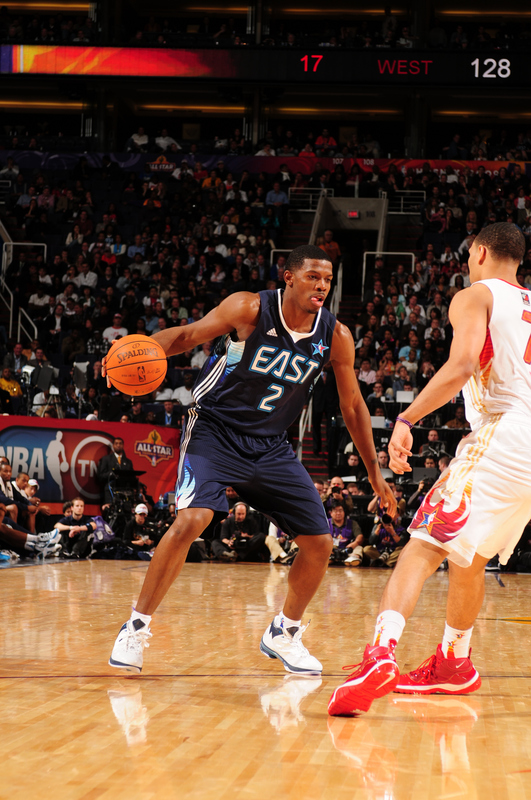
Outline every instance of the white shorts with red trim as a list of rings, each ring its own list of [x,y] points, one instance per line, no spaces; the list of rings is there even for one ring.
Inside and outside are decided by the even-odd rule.
[[[507,562],[520,538],[525,526],[531,518],[531,423],[517,415],[497,414],[485,419],[480,427],[473,431],[460,442],[456,455],[424,499],[409,528],[412,537],[424,540],[447,551],[449,560],[463,567],[470,566],[476,553],[488,559],[498,554],[502,565]]]

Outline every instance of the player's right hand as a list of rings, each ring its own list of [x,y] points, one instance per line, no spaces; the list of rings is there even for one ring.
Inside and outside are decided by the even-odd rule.
[[[412,469],[407,460],[412,454],[411,448],[413,443],[413,437],[410,430],[406,424],[398,423],[395,427],[388,447],[389,457],[390,457],[389,466],[393,473],[398,474],[404,474],[404,472],[411,472]]]

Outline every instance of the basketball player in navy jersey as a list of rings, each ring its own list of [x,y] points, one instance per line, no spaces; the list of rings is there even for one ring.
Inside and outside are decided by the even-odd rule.
[[[286,602],[263,635],[259,649],[270,658],[279,658],[288,672],[319,676],[323,665],[302,645],[302,616],[326,573],[332,544],[323,505],[311,479],[288,443],[286,431],[308,401],[310,390],[326,363],[330,360],[335,373],[343,418],[366,467],[371,485],[390,515],[395,515],[396,500],[379,469],[369,415],[354,374],[354,344],[350,331],[323,308],[333,277],[332,262],[320,248],[304,245],[291,252],[285,267],[285,290],[234,293],[197,323],[158,332],[154,337],[164,348],[167,356],[177,355],[209,340],[219,339],[192,389],[194,398],[182,436],[176,491],[177,518],[158,546],[150,563],[137,605],[120,631],[108,664],[127,671],[141,672],[151,617],[180,572],[190,546],[211,522],[227,517],[226,486],[232,486],[249,505],[272,518],[277,526],[297,539],[298,553],[290,570]]]

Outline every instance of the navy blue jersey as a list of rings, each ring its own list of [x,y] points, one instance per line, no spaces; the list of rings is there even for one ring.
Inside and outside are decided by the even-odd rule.
[[[282,290],[260,292],[261,308],[257,327],[245,342],[234,342],[229,334],[222,338],[204,365],[192,392],[200,415],[202,411],[225,426],[253,436],[272,436],[282,433],[295,420],[307,401],[311,388],[329,358],[336,318],[323,307],[318,311],[312,331],[308,333],[292,332],[286,325],[282,312]]]

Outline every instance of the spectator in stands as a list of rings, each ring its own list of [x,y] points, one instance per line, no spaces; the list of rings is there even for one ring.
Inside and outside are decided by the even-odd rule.
[[[181,410],[175,407],[172,400],[165,400],[163,411],[158,412],[156,419],[157,424],[167,427],[180,427],[181,421]]]
[[[200,349],[193,357],[191,361],[191,366],[195,369],[201,369],[210,356],[212,347],[212,342],[208,341],[202,345]]]
[[[179,151],[182,149],[178,142],[169,135],[167,129],[163,128],[161,132],[160,136],[156,137],[155,143],[162,152],[166,152],[173,144],[175,151]]]
[[[6,354],[2,366],[10,368],[14,377],[20,379],[23,367],[27,364],[28,359],[22,352],[23,348],[22,343],[18,342],[14,345],[12,352]]]
[[[337,147],[337,143],[333,136],[330,135],[328,129],[325,128],[315,141],[316,155],[319,156],[333,156],[334,152]]]
[[[389,468],[389,455],[385,450],[381,450],[377,453],[377,457],[380,468],[387,469]]]
[[[114,313],[112,325],[107,327],[103,332],[102,337],[107,343],[111,344],[113,340],[124,337],[128,335],[128,330],[122,325],[122,315],[119,313]]]
[[[447,421],[444,427],[451,429],[470,429],[470,423],[466,420],[464,406],[458,404],[455,409],[454,418]]]
[[[140,126],[137,132],[131,136],[129,140],[126,143],[126,150],[136,152],[147,152],[149,140],[144,128]]]
[[[370,359],[366,358],[361,361],[360,367],[360,371],[358,377],[359,382],[366,384],[368,386],[372,386],[376,381],[376,374],[374,369],[372,368]]]
[[[324,233],[324,242],[319,245],[326,253],[332,261],[334,265],[337,264],[341,256],[341,250],[337,242],[333,238],[333,234],[332,230],[328,229]]]
[[[184,409],[193,403],[194,401],[192,393],[192,389],[194,384],[194,376],[192,372],[186,371],[183,376],[184,385],[177,388],[173,391],[172,400],[179,402]]]
[[[266,194],[266,205],[274,208],[276,216],[282,218],[282,214],[283,212],[289,204],[288,196],[281,188],[280,182],[275,182],[272,189]]]
[[[360,480],[366,473],[366,471],[362,461],[357,453],[352,453],[352,452],[348,454],[347,462],[346,471],[349,477],[355,476],[356,480]]]
[[[265,143],[261,148],[255,155],[258,156],[275,156],[276,154],[275,150],[272,148],[271,144],[267,143]]]

